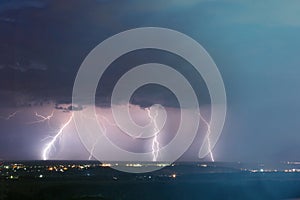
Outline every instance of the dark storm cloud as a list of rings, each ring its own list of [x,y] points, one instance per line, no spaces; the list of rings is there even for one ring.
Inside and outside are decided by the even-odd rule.
[[[15,21],[15,19],[6,17],[2,17],[1,16],[0,21],[10,23],[14,23]]]
[[[13,65],[7,64],[9,65],[2,64],[0,68],[0,69],[9,68],[13,69],[18,71],[25,72],[29,70],[47,70],[47,66],[44,64],[33,61],[31,61],[23,63],[25,62],[22,63],[18,62]]]
[[[66,103],[67,104],[61,103],[56,103],[55,105],[55,109],[64,111],[65,112],[76,111],[80,111],[84,109],[83,106],[79,105],[74,105]]]
[[[73,1],[71,10],[68,1],[3,1],[0,5],[0,78],[0,90],[7,91],[14,91],[16,96],[20,93],[26,93],[30,96],[39,100],[42,98],[51,99],[57,101],[68,99],[69,103],[71,100],[71,90],[75,75],[84,57],[96,44],[102,40],[103,36],[108,33],[103,29],[95,31],[94,37],[89,28],[95,25],[109,23],[101,9],[88,12],[86,10],[95,7],[95,1]],[[88,13],[92,16],[84,16]],[[14,102],[10,100],[7,101]]]
[[[41,8],[45,7],[46,3],[46,0],[2,0],[0,3],[0,12],[2,12],[10,10],[17,10],[25,8]]]
[[[23,93],[29,93],[32,98],[36,97],[37,101],[44,99],[56,101],[66,101],[71,102],[71,95],[73,83],[78,69],[85,56],[97,45],[106,38],[121,31],[126,30],[132,23],[122,17],[128,13],[140,11],[142,4],[135,1],[131,2],[132,7],[122,1],[117,2],[119,6],[116,6],[116,2],[110,1],[99,2],[92,0],[84,1],[78,0],[72,1],[72,6],[69,5],[69,1],[60,1],[25,1],[13,3],[15,6],[4,5],[0,14],[0,19],[13,19],[12,23],[7,23],[7,21],[0,21],[0,60],[1,72],[0,89],[19,91]],[[191,66],[186,67],[189,64],[179,59],[174,55],[170,55],[161,52],[155,53],[139,53],[130,55],[113,63],[100,84],[105,86],[101,87],[97,93],[97,105],[102,106],[109,105],[110,97],[113,87],[120,76],[128,70],[137,65],[149,62],[153,62],[164,63],[174,67],[189,76],[195,74]],[[133,97],[132,102],[143,106],[152,104],[159,101],[159,103],[171,106],[177,106],[176,100],[170,99],[170,92],[156,87],[147,87],[146,91],[137,94]],[[197,90],[205,91],[206,87],[195,80],[202,80],[197,76],[190,78]],[[144,18],[134,20],[134,26],[139,27],[144,23]],[[155,7],[149,8],[147,12],[153,11],[157,12],[159,9]],[[207,97],[202,96],[206,103],[208,102]]]

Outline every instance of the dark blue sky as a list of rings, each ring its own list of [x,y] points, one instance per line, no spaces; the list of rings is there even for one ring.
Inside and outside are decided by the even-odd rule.
[[[70,103],[73,82],[77,71],[84,58],[95,46],[108,37],[121,31],[137,27],[154,26],[170,28],[185,33],[199,42],[209,53],[217,65],[224,79],[228,100],[228,116],[223,133],[214,150],[217,160],[230,161],[271,161],[300,160],[300,136],[299,132],[300,96],[299,92],[300,80],[300,2],[295,0],[285,1],[253,1],[244,2],[233,0],[220,1],[206,0],[135,1],[83,0],[68,1],[4,0],[0,2],[0,112],[2,116],[19,109],[27,110],[25,116],[30,117],[29,113],[59,103]],[[8,123],[5,119],[0,121],[0,158],[11,159],[37,159],[41,139],[50,132],[41,128],[24,128],[23,117],[18,117]],[[150,52],[148,57],[139,51],[114,64],[104,80],[104,90],[97,95],[99,105],[106,105],[114,83],[129,66],[154,60],[175,65],[175,68],[188,76],[192,73],[185,62],[165,53]],[[169,101],[170,93],[160,88],[149,88],[135,97],[134,104],[145,106],[157,101],[168,106],[176,106],[176,101]],[[199,77],[191,77],[191,81],[195,89],[207,92],[205,86],[196,83]],[[200,103],[204,105],[210,102],[206,94]],[[135,61],[134,56],[139,57]]]

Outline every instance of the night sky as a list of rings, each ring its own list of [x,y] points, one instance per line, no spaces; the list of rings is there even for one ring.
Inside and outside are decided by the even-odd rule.
[[[213,150],[216,161],[235,161],[254,162],[300,160],[300,125],[299,120],[300,108],[299,79],[300,71],[300,2],[295,0],[285,1],[273,1],[241,2],[233,0],[222,1],[204,0],[135,1],[89,0],[0,0],[0,155],[0,159],[42,159],[41,152],[45,145],[74,112],[84,111],[84,107],[71,107],[72,89],[76,74],[83,60],[94,47],[107,38],[122,31],[134,28],[151,26],[170,28],[186,34],[200,43],[212,57],[220,70],[226,89],[228,104],[228,110],[226,122],[221,138]],[[170,65],[183,74],[190,82],[199,97],[199,102],[205,116],[209,117],[210,100],[206,86],[203,80],[186,61],[171,53],[155,50],[139,50],[124,55],[111,64],[100,81],[96,96],[97,110],[112,120],[109,106],[111,93],[115,83],[125,72],[140,64],[151,62],[157,62]],[[178,103],[171,91],[158,85],[148,85],[137,90],[131,100],[132,112],[142,125],[148,119],[143,115],[144,109],[154,104],[164,105],[176,120]],[[51,152],[50,159],[87,159],[89,154],[80,143],[73,122],[66,129],[56,149]],[[196,155],[199,141],[196,141],[181,159],[186,160],[199,160]],[[123,140],[116,129],[106,122],[112,139],[121,146]],[[137,152],[150,150],[142,145],[133,147],[132,142],[128,140],[124,148]],[[176,126],[171,121],[165,132],[172,136]],[[40,122],[36,113],[48,117],[53,111],[53,118]],[[198,140],[206,127],[200,126]]]

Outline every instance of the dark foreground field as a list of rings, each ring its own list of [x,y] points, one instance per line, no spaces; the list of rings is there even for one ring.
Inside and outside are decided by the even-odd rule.
[[[2,179],[0,186],[1,198],[15,200],[39,199],[56,200],[62,199],[71,200],[97,199],[101,200],[152,200],[169,199],[173,200],[208,199],[241,199],[245,200],[250,199],[256,200],[265,199],[295,199],[300,198],[300,173],[269,172],[267,173],[253,173],[246,171],[236,171],[230,170],[226,172],[215,172],[199,170],[199,174],[191,165],[186,167],[172,169],[168,168],[161,171],[144,174],[129,174],[115,171],[109,168],[103,169],[100,174],[95,173],[95,170],[89,170],[89,176],[84,176],[74,173],[65,175],[52,176],[41,178],[27,177],[16,179]],[[176,173],[176,178],[168,175],[173,173]]]
[[[95,179],[88,179],[68,180],[67,178],[55,180],[20,180],[4,181],[6,192],[6,199],[16,200],[35,199],[50,199],[48,200],[58,199],[125,199],[131,200],[138,199],[150,200],[151,199],[211,199],[286,199],[300,197],[300,180],[294,180],[287,177],[269,174],[263,177],[259,176],[246,178],[238,174],[214,174],[216,175],[194,176],[187,180],[151,181],[143,181],[139,180],[135,181],[118,180],[114,181],[103,181]]]

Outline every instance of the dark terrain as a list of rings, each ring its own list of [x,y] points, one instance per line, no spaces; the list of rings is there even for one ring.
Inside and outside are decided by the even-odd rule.
[[[287,164],[282,164],[275,170],[260,169],[255,165],[245,165],[234,163],[179,163],[174,166],[170,166],[158,171],[142,174],[131,174],[117,171],[107,167],[99,167],[99,163],[95,162],[57,161],[42,162],[38,161],[34,162],[2,163],[1,170],[0,195],[0,199],[22,200],[33,199],[47,199],[51,200],[58,199],[82,199],[117,200],[121,199],[130,200],[141,199],[146,200],[157,199],[178,199],[182,200],[197,199],[253,199],[257,200],[262,199],[295,199],[300,197],[300,173],[295,169],[287,172],[282,168],[295,167]],[[65,171],[59,169],[69,166]],[[48,170],[54,166],[56,170]],[[6,169],[8,165],[11,169]]]

